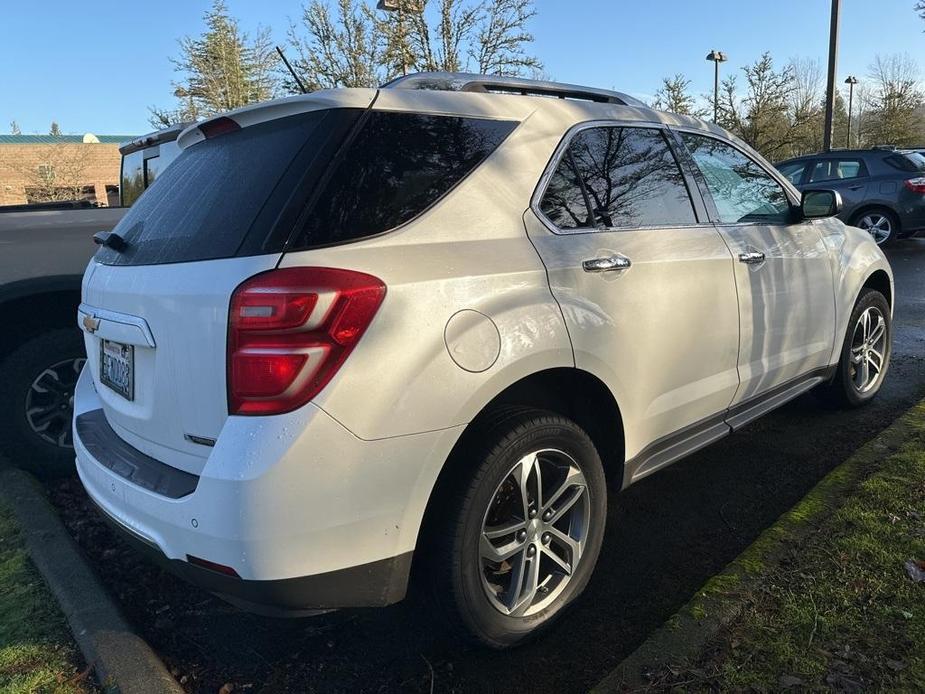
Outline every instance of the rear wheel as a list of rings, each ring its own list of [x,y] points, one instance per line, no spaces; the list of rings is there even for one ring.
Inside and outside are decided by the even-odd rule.
[[[877,208],[862,212],[853,219],[852,225],[868,232],[879,246],[887,245],[895,241],[899,230],[899,221],[894,212],[884,208]]]
[[[45,476],[56,476],[73,471],[74,459],[72,432],[73,394],[77,379],[85,361],[84,348],[80,332],[74,329],[57,329],[38,335],[17,348],[0,366],[0,383],[4,384],[0,392],[0,449],[13,464]]]
[[[867,403],[877,395],[887,374],[891,352],[892,328],[889,303],[880,292],[869,288],[862,291],[851,315],[835,377],[832,382],[820,388],[818,392],[826,401],[839,406],[858,407]]]
[[[588,435],[572,421],[551,413],[534,410],[518,410],[481,436],[481,447],[471,448],[466,460],[476,467],[455,498],[450,516],[432,540],[433,577],[437,599],[448,612],[452,622],[480,642],[495,648],[505,648],[521,642],[550,624],[584,589],[596,563],[603,536],[606,513],[606,487],[600,458]]]

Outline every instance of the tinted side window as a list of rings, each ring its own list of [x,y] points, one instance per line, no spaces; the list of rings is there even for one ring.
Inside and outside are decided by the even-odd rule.
[[[121,169],[121,204],[127,207],[131,206],[144,190],[145,186],[144,182],[143,161],[143,150],[138,150],[123,157]]]
[[[803,175],[807,165],[807,162],[792,162],[783,164],[777,166],[778,171],[789,180],[792,184],[797,185],[801,183]]]
[[[733,147],[713,138],[682,132],[682,138],[703,175],[717,209],[720,221],[724,223],[738,223],[761,222],[782,224],[788,221],[790,213],[790,203],[782,187],[755,162]]]
[[[290,247],[295,249],[349,241],[383,232],[407,222],[427,209],[470,173],[497,148],[516,126],[516,122],[372,110],[359,131],[338,159],[325,185],[318,193],[304,225],[296,235]]]
[[[570,152],[566,152],[554,173],[550,179],[540,205],[541,210],[550,221],[559,229],[573,229],[588,228],[594,226],[586,199]]]
[[[925,171],[925,156],[914,152],[909,152],[905,153],[899,153],[890,155],[884,158],[885,162],[894,168],[902,171],[913,172],[921,172]]]
[[[577,180],[583,184],[596,226],[607,228],[624,228],[694,224],[697,220],[682,173],[661,131],[649,128],[600,127],[584,130],[575,136],[544,196],[541,208],[555,224],[559,218],[577,223],[581,215],[574,212],[581,205],[573,181]],[[563,194],[563,185],[568,192]]]
[[[830,159],[818,161],[814,168],[810,178],[810,182],[830,181],[862,177],[867,175],[866,169],[862,161],[858,159]]]

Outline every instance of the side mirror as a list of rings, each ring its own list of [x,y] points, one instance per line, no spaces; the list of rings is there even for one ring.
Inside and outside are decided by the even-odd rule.
[[[832,190],[807,190],[802,193],[801,208],[801,212],[804,219],[824,218],[837,215],[842,210],[842,200],[839,192]]]

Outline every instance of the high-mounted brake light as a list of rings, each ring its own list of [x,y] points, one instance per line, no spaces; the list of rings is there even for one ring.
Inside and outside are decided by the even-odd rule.
[[[914,193],[925,194],[925,177],[919,177],[915,178],[909,179],[904,182],[905,187],[906,187]]]
[[[199,125],[198,129],[202,132],[206,139],[211,139],[235,131],[240,130],[240,125],[231,118],[221,116],[205,122]]]
[[[367,274],[341,269],[309,267],[272,270],[253,277],[241,284],[234,292],[230,306],[227,362],[228,404],[230,414],[249,415],[281,414],[302,406],[318,394],[330,381],[356,345],[373,319],[386,293],[386,286],[377,278]]]

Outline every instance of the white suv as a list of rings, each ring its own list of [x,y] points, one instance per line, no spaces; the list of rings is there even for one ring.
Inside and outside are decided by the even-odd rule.
[[[89,358],[76,388],[74,435],[78,472],[90,496],[108,518],[181,575],[238,605],[261,612],[306,613],[342,607],[386,605],[404,597],[412,568],[430,583],[454,622],[494,648],[514,644],[550,622],[587,584],[602,545],[607,501],[605,478],[620,490],[811,388],[847,405],[861,405],[878,393],[890,356],[892,285],[890,266],[869,235],[835,220],[839,199],[831,190],[799,193],[761,157],[721,128],[695,119],[653,111],[625,95],[569,85],[470,75],[411,75],[378,90],[338,89],[247,107],[187,129],[178,140],[183,151],[102,244],[86,272],[79,316]]]

